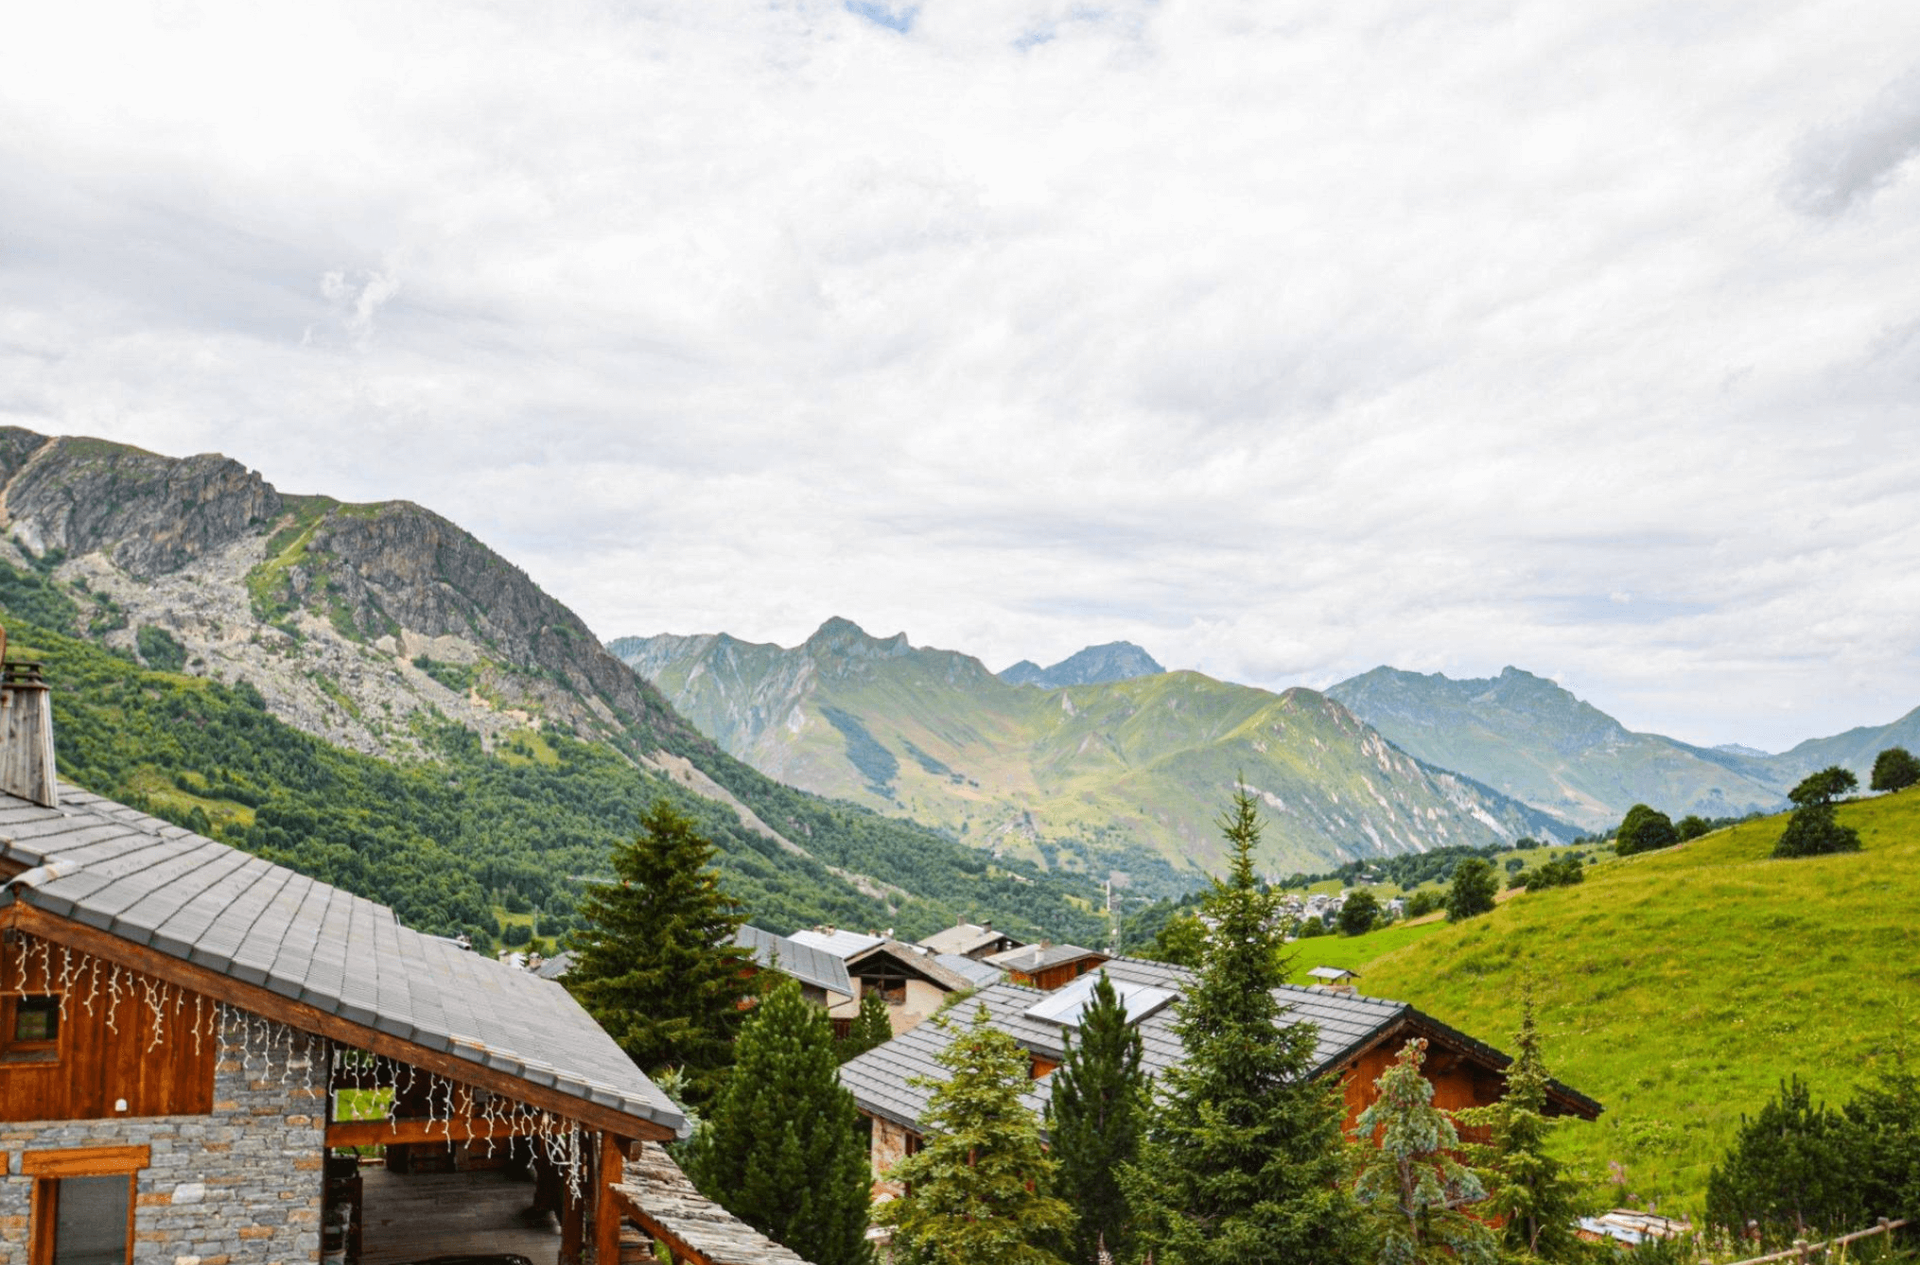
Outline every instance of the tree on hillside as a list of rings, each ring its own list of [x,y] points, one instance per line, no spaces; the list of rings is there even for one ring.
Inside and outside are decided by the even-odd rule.
[[[1706,1196],[1707,1223],[1744,1247],[1751,1232],[1766,1249],[1782,1247],[1799,1238],[1815,1239],[1861,1227],[1868,1212],[1861,1198],[1851,1129],[1842,1115],[1812,1101],[1808,1087],[1796,1076],[1781,1085],[1780,1091],[1752,1120],[1742,1115],[1742,1127],[1725,1157],[1709,1174]]]
[[[1275,992],[1285,981],[1291,965],[1273,931],[1275,898],[1256,882],[1252,855],[1260,833],[1254,802],[1242,787],[1221,822],[1232,856],[1227,879],[1215,881],[1204,904],[1214,927],[1201,968],[1178,1007],[1175,1030],[1185,1049],[1186,1062],[1169,1070],[1140,1164],[1127,1170],[1122,1182],[1135,1213],[1138,1243],[1159,1262],[1183,1265],[1342,1265],[1365,1254],[1357,1211],[1345,1186],[1341,1102],[1335,1084],[1311,1078],[1317,1034],[1312,1022],[1286,1022]]]
[[[905,1184],[906,1194],[877,1208],[876,1219],[894,1228],[897,1257],[921,1265],[1061,1265],[1059,1258],[1039,1245],[1067,1232],[1074,1215],[1066,1203],[1050,1193],[1056,1166],[1041,1144],[1037,1119],[1019,1099],[1029,1080],[1029,1059],[1011,1037],[994,1026],[983,1003],[968,1027],[958,1029],[936,1059],[950,1073],[947,1081],[915,1080],[933,1091],[922,1117],[928,1136],[923,1149],[893,1166],[888,1177]],[[929,1021],[949,1025],[950,1018]]]
[[[1838,766],[1831,766],[1805,778],[1789,792],[1789,799],[1797,806],[1771,855],[1776,858],[1793,858],[1858,851],[1862,845],[1854,828],[1841,825],[1836,821],[1833,800],[1857,787],[1857,780],[1852,773]]]
[[[1349,893],[1343,902],[1337,918],[1337,928],[1343,936],[1357,936],[1370,931],[1381,918],[1381,905],[1376,895],[1370,889],[1362,888]]]
[[[1712,826],[1709,821],[1695,814],[1689,814],[1680,819],[1676,824],[1676,832],[1679,841],[1684,842],[1701,837],[1710,832]]]
[[[1491,1194],[1478,1211],[1488,1220],[1500,1220],[1503,1243],[1512,1252],[1551,1261],[1569,1261],[1585,1253],[1573,1230],[1576,1219],[1582,1213],[1577,1184],[1546,1148],[1554,1125],[1546,1115],[1548,1072],[1541,1049],[1531,988],[1523,993],[1521,1026],[1515,1037],[1517,1052],[1506,1073],[1506,1087],[1498,1103],[1460,1113],[1463,1122],[1487,1129],[1488,1141],[1470,1149],[1470,1157],[1480,1170]]]
[[[710,864],[717,848],[695,830],[693,823],[662,798],[643,815],[640,835],[615,847],[610,861],[620,882],[590,888],[580,906],[585,926],[572,938],[573,960],[565,984],[642,1070],[651,1075],[671,1066],[684,1069],[692,1101],[703,1107],[716,1092],[731,1060],[733,1039],[745,1015],[738,1003],[753,987],[746,977],[754,964],[747,952],[732,942],[744,918],[738,902],[724,892]]]
[[[1405,907],[1405,917],[1409,920],[1427,915],[1444,907],[1443,893],[1434,888],[1422,888],[1407,899]]]
[[[1877,755],[1871,772],[1870,789],[1877,791],[1892,792],[1901,790],[1920,782],[1920,761],[1903,747],[1893,747],[1882,751]]]
[[[1131,1218],[1120,1182],[1121,1168],[1137,1160],[1149,1104],[1147,1079],[1141,1066],[1144,1043],[1103,971],[1080,1023],[1077,1041],[1070,1034],[1063,1064],[1053,1073],[1047,1130],[1058,1169],[1057,1191],[1076,1215],[1077,1223],[1067,1237],[1065,1257],[1073,1262],[1092,1262],[1102,1248],[1118,1260],[1131,1256]]]
[[[1630,808],[1616,834],[1616,855],[1625,856],[1667,847],[1679,841],[1679,834],[1669,817],[1645,804],[1635,804]]]
[[[890,1040],[893,1035],[888,1004],[878,991],[869,991],[863,995],[857,1015],[850,1027],[847,1036],[838,1042],[838,1060],[844,1063]]]
[[[1478,1176],[1453,1156],[1461,1145],[1451,1116],[1433,1105],[1434,1087],[1421,1073],[1427,1041],[1418,1038],[1405,1044],[1392,1065],[1375,1081],[1376,1100],[1357,1118],[1355,1134],[1362,1141],[1361,1166],[1353,1191],[1372,1235],[1373,1259],[1381,1265],[1414,1265],[1458,1261],[1466,1265],[1492,1265],[1497,1255],[1495,1233],[1460,1207],[1486,1195]],[[1377,1136],[1377,1148],[1364,1145]]]
[[[1465,858],[1455,869],[1446,900],[1447,915],[1450,922],[1458,922],[1493,910],[1498,889],[1495,872],[1489,862],[1480,858]]]
[[[716,1100],[687,1164],[689,1176],[702,1191],[758,1230],[817,1265],[870,1265],[873,1256],[865,1238],[871,1199],[869,1157],[858,1128],[858,1113],[850,1093],[839,1084],[831,1025],[824,1010],[803,999],[798,982],[784,977],[750,1013],[739,1034],[734,1071]]]

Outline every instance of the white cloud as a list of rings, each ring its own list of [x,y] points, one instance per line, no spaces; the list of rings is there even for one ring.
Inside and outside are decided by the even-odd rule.
[[[659,2],[568,14],[457,6],[37,6],[0,50],[0,419],[178,451],[227,450],[292,490],[421,500],[503,550],[605,634],[719,629],[792,643],[832,612],[1004,663],[1128,636],[1166,662],[1269,685],[1325,684],[1380,662],[1459,674],[1546,667],[1634,727],[1769,746],[1899,713],[1920,700],[1920,596],[1887,560],[1914,556],[1920,442],[1913,401],[1920,194],[1904,176],[1919,8],[1870,2],[1848,18],[1786,0],[1746,5],[1117,3],[927,0],[901,33],[835,3]]]

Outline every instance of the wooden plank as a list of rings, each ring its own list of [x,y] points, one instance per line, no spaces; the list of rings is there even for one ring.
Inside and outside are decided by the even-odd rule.
[[[562,1188],[563,1209],[561,1221],[562,1235],[559,1257],[559,1265],[582,1265],[585,1236],[585,1221],[586,1199],[576,1196],[572,1182],[566,1182]]]
[[[58,944],[70,944],[106,961],[114,961],[298,1029],[392,1058],[560,1115],[592,1128],[649,1140],[672,1141],[671,1128],[525,1080],[518,1076],[383,1033],[207,968],[16,901],[0,910],[0,927],[16,927]]]
[[[336,1148],[397,1144],[476,1141],[534,1135],[539,1132],[539,1121],[526,1116],[495,1120],[490,1127],[486,1118],[457,1118],[450,1120],[411,1118],[328,1122],[325,1145]]]
[[[139,1146],[96,1147],[30,1151],[22,1152],[20,1170],[23,1175],[51,1178],[110,1175],[135,1172],[150,1165],[150,1147]]]

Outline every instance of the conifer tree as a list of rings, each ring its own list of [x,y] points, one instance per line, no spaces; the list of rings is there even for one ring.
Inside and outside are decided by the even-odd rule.
[[[1185,1062],[1165,1074],[1166,1093],[1150,1128],[1141,1164],[1126,1171],[1123,1183],[1133,1205],[1139,1241],[1160,1265],[1334,1265],[1360,1260],[1365,1247],[1356,1209],[1345,1184],[1341,1103],[1332,1084],[1311,1079],[1317,1035],[1311,1022],[1285,1023],[1274,990],[1285,982],[1289,966],[1276,936],[1275,899],[1256,882],[1252,857],[1260,833],[1254,803],[1242,787],[1221,824],[1232,851],[1228,879],[1216,880],[1204,904],[1214,927],[1200,971],[1179,1008],[1175,1028],[1185,1048]]]
[[[1138,1028],[1132,1025],[1114,987],[1102,971],[1080,1023],[1078,1040],[1069,1039],[1063,1063],[1053,1074],[1047,1128],[1058,1171],[1058,1192],[1076,1212],[1077,1222],[1065,1240],[1068,1260],[1090,1264],[1102,1247],[1116,1259],[1127,1259],[1131,1246],[1130,1216],[1119,1178],[1121,1167],[1137,1160],[1148,1105],[1147,1080],[1141,1068],[1143,1045]]]
[[[831,1025],[825,1011],[803,999],[797,981],[783,978],[750,1014],[739,1035],[734,1071],[710,1110],[702,1136],[686,1168],[695,1185],[735,1215],[816,1265],[871,1265],[871,1252],[865,1239],[871,1198],[869,1158],[858,1130],[858,1115],[852,1096],[839,1084]]]
[[[1073,1220],[1069,1205],[1051,1194],[1055,1166],[1041,1144],[1037,1118],[1019,1099],[1028,1081],[1029,1059],[1008,1034],[994,1027],[985,1005],[980,1005],[970,1026],[958,1029],[936,1059],[951,1075],[943,1082],[919,1077],[913,1082],[933,1091],[922,1119],[928,1131],[925,1148],[895,1165],[887,1176],[906,1185],[907,1194],[878,1208],[877,1219],[894,1227],[896,1259],[922,1265],[1062,1265],[1057,1256],[1039,1245],[1065,1232]]]
[[[711,1100],[731,1060],[733,1039],[744,1016],[738,1002],[754,988],[747,978],[754,964],[747,951],[733,943],[744,916],[738,902],[723,891],[710,864],[717,848],[695,830],[694,823],[662,798],[642,817],[640,835],[615,847],[611,862],[620,882],[590,888],[580,908],[586,926],[573,937],[574,960],[564,982],[641,1069],[651,1075],[673,1066],[685,1071],[690,1099],[699,1106]]]
[[[1488,1142],[1468,1149],[1491,1191],[1481,1210],[1488,1220],[1501,1219],[1503,1244],[1511,1252],[1552,1261],[1566,1261],[1584,1254],[1573,1228],[1581,1211],[1577,1185],[1546,1150],[1553,1126],[1545,1113],[1549,1075],[1541,1051],[1531,988],[1523,994],[1521,1026],[1515,1037],[1517,1053],[1506,1074],[1506,1088],[1498,1103],[1460,1113],[1464,1122],[1489,1129]]]
[[[1373,1232],[1374,1258],[1380,1265],[1426,1265],[1441,1261],[1457,1261],[1464,1265],[1492,1265],[1497,1255],[1494,1232],[1458,1207],[1481,1199],[1486,1193],[1477,1176],[1450,1154],[1459,1148],[1458,1133],[1449,1114],[1433,1105],[1434,1086],[1422,1075],[1426,1040],[1407,1041],[1392,1065],[1374,1082],[1378,1097],[1358,1118],[1355,1131],[1364,1142],[1377,1133],[1378,1147],[1363,1147],[1363,1164],[1355,1185],[1355,1195]]]
[[[891,1039],[893,1035],[887,1003],[880,993],[870,990],[862,998],[857,1016],[851,1026],[847,1036],[839,1042],[838,1059],[844,1063]]]

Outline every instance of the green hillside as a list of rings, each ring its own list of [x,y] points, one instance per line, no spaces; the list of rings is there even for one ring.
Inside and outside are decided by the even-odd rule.
[[[847,620],[831,619],[799,648],[753,644],[723,635],[620,639],[610,648],[660,689],[681,714],[732,754],[780,781],[935,826],[988,851],[1102,879],[1113,869],[1128,872],[1136,892],[1159,896],[1191,889],[1218,861],[1217,813],[1241,777],[1262,799],[1269,823],[1259,861],[1271,873],[1330,870],[1342,862],[1446,846],[1504,843],[1523,835],[1568,838],[1568,825],[1396,750],[1339,704],[1306,688],[1276,694],[1184,671],[1050,690],[1010,684],[964,653],[911,646],[903,635],[873,638]]]
[[[1559,1077],[1606,1104],[1599,1123],[1563,1125],[1562,1150],[1598,1182],[1606,1180],[1610,1163],[1623,1166],[1626,1190],[1669,1209],[1699,1211],[1708,1169],[1726,1149],[1743,1113],[1758,1110],[1783,1078],[1798,1072],[1829,1102],[1843,1102],[1904,1033],[1912,1049],[1920,1047],[1920,793],[1844,804],[1838,818],[1859,830],[1865,849],[1859,854],[1799,860],[1768,860],[1786,817],[1755,820],[1672,849],[1597,864],[1584,885],[1518,896],[1482,918],[1443,929],[1364,965],[1363,992],[1407,1001],[1503,1047],[1517,1023],[1522,986],[1531,980],[1539,1006],[1548,1059]]]

